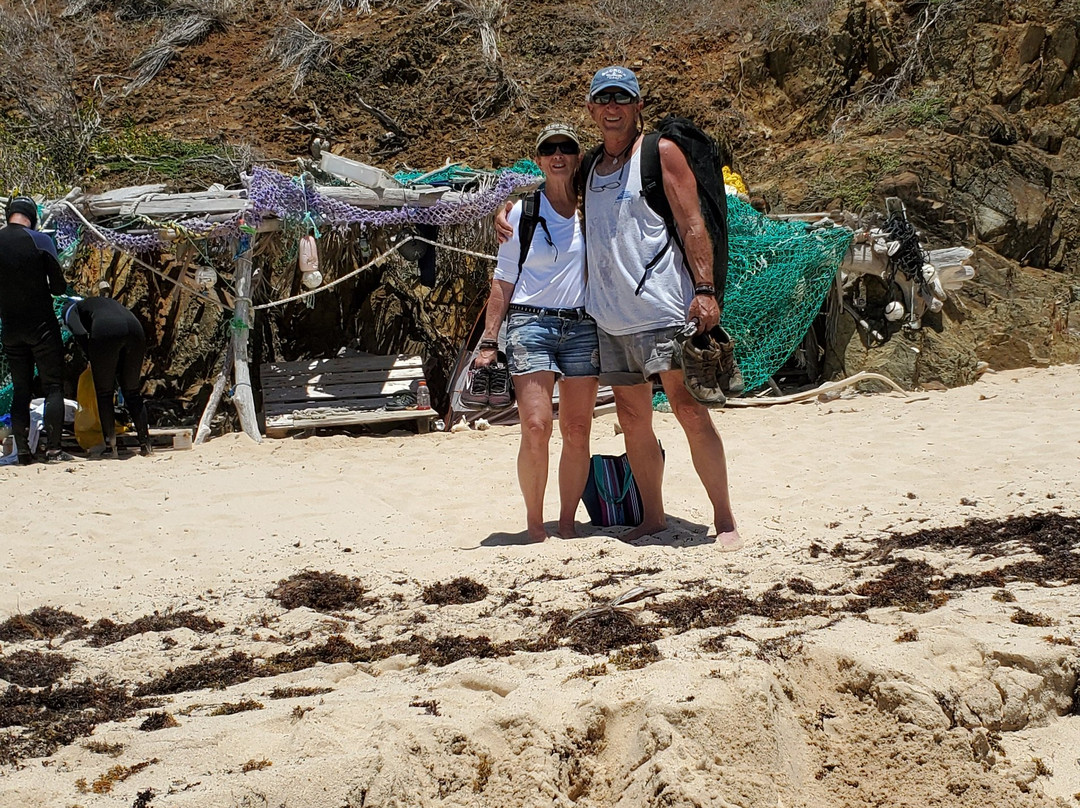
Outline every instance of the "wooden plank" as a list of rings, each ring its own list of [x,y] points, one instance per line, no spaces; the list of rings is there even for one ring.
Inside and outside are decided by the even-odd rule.
[[[150,197],[123,204],[121,208],[121,215],[126,215],[175,218],[184,215],[191,215],[233,213],[245,210],[249,207],[249,200],[235,197],[218,196],[199,198],[180,198],[184,195],[175,194]]]
[[[450,205],[460,201],[463,195],[444,187],[436,188],[432,187],[419,189],[405,188],[391,188],[375,190],[359,186],[318,186],[318,192],[322,195],[362,208],[409,207],[428,207],[442,200],[446,200]]]
[[[168,186],[164,184],[153,184],[123,188],[87,197],[81,202],[92,217],[101,217],[118,215],[123,205],[134,199],[151,194],[160,194],[165,192]]]
[[[368,188],[401,188],[402,184],[385,171],[376,167],[325,151],[320,153],[320,168],[326,172],[357,183]]]
[[[421,369],[405,368],[386,371],[363,371],[333,372],[310,374],[293,374],[286,376],[269,375],[263,377],[263,389],[276,389],[303,386],[317,386],[322,387],[346,384],[358,384],[391,381],[418,381],[425,378]]]
[[[376,382],[363,384],[321,385],[308,385],[271,389],[263,387],[263,402],[305,401],[309,400],[319,407],[325,402],[341,399],[361,399],[378,397],[383,398],[399,392],[410,391],[413,385],[410,380],[397,380],[384,383]]]
[[[423,359],[419,356],[398,355],[394,356],[384,356],[364,354],[346,356],[263,364],[261,368],[263,373],[274,375],[310,372],[314,373],[355,371],[423,367]]]
[[[264,401],[264,414],[272,415],[290,414],[297,411],[325,407],[331,407],[337,409],[347,409],[359,412],[368,412],[386,408],[394,399],[391,395],[380,396],[326,399],[317,400],[311,399],[304,399],[297,401]],[[389,412],[407,412],[412,410],[385,410]]]
[[[284,437],[289,431],[322,427],[349,427],[362,426],[366,423],[391,423],[395,421],[416,420],[418,432],[427,432],[431,426],[431,421],[439,416],[434,409],[406,409],[399,412],[391,412],[357,413],[328,416],[324,418],[283,418],[267,419],[267,437]]]

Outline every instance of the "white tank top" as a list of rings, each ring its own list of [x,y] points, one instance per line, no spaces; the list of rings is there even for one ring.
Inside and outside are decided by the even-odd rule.
[[[569,217],[563,217],[552,208],[545,194],[541,193],[539,213],[547,225],[547,233],[538,221],[519,279],[518,266],[520,251],[519,232],[523,206],[521,201],[516,203],[508,215],[508,221],[514,229],[514,236],[500,246],[494,278],[515,284],[511,303],[546,308],[579,308],[585,305],[585,252],[580,222],[576,211]]]
[[[586,237],[588,273],[586,308],[602,330],[613,335],[624,335],[683,325],[693,296],[693,281],[684,269],[681,251],[673,241],[658,262],[649,269],[639,293],[635,293],[649,264],[663,249],[668,240],[668,232],[662,217],[651,209],[641,193],[640,151],[639,147],[620,171],[604,176],[591,171],[585,186]]]

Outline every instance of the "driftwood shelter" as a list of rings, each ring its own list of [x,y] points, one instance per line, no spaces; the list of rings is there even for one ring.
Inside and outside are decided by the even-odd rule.
[[[444,322],[434,323],[431,310],[408,312],[428,333],[448,330],[433,367],[448,361],[468,326],[468,309],[482,304],[479,294],[489,275],[482,223],[514,193],[537,187],[538,177],[527,171],[476,172],[452,166],[401,181],[382,170],[317,149],[297,177],[257,166],[236,190],[218,186],[196,193],[167,193],[163,186],[138,186],[90,196],[74,192],[45,208],[62,255],[73,260],[80,291],[92,290],[103,278],[116,295],[140,312],[162,339],[187,340],[219,358],[203,362],[202,381],[214,376],[194,442],[205,441],[220,403],[227,393],[235,405],[241,429],[255,441],[296,429],[401,420],[414,421],[423,432],[437,413],[410,408],[408,396],[425,377],[425,358],[415,353],[358,351],[348,334],[329,326],[327,320],[343,318],[346,298],[360,314],[359,296],[372,296],[371,270],[431,264],[434,244],[469,263],[469,272],[453,264],[438,286],[427,278],[433,298],[452,296],[460,306],[442,305]],[[314,336],[325,334],[327,349],[297,349],[287,331],[305,318]],[[367,343],[400,345],[411,341],[379,332]],[[317,244],[315,257],[303,251],[306,244]],[[263,350],[253,351],[254,341],[261,339]],[[290,355],[317,358],[285,361]],[[256,358],[271,360],[251,368]]]

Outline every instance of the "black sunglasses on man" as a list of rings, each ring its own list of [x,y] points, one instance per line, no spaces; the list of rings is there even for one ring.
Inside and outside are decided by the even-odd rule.
[[[627,105],[637,101],[636,97],[622,90],[615,90],[613,91],[602,91],[597,93],[592,96],[591,101],[594,104],[603,106],[613,101],[618,105]]]

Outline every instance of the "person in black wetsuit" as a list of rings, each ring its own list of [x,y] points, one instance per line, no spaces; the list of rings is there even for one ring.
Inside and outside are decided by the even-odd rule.
[[[30,410],[35,364],[45,391],[44,425],[47,435],[45,460],[49,462],[74,459],[60,448],[64,413],[64,402],[62,389],[63,349],[60,327],[53,309],[52,296],[65,293],[66,284],[52,239],[37,231],[37,205],[31,198],[16,196],[9,201],[5,210],[7,225],[0,230],[0,326],[4,351],[10,367],[13,389],[11,420],[20,465],[33,461],[29,446]]]
[[[65,323],[87,355],[93,378],[101,426],[107,449],[114,457],[118,456],[116,443],[113,395],[118,382],[133,419],[142,454],[151,454],[147,412],[141,390],[141,374],[146,345],[145,333],[141,324],[132,312],[114,299],[107,297],[94,297],[83,299],[73,299],[65,304],[63,314]]]

